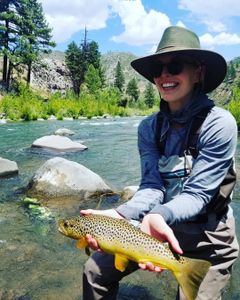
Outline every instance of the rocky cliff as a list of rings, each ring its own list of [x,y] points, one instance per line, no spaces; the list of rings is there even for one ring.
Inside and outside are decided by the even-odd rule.
[[[72,85],[68,70],[64,60],[64,53],[60,52],[54,52],[49,55],[42,56],[41,62],[33,65],[31,81],[31,86],[38,89],[43,91],[54,92],[58,91],[63,92],[72,87]]]
[[[64,56],[64,52],[55,51],[48,55],[44,55],[41,60],[41,63],[34,64],[33,68],[31,86],[38,89],[50,92],[58,91],[63,92],[68,89],[72,87],[72,85],[68,70],[65,63]],[[106,54],[102,55],[101,60],[103,67],[105,71],[106,81],[107,84],[112,85],[114,81],[115,77],[115,72],[116,66],[118,61],[120,61],[124,75],[125,79],[125,86],[127,86],[129,80],[135,77],[138,83],[139,89],[142,90],[146,87],[146,80],[139,75],[134,71],[130,65],[131,61],[137,57],[130,53],[116,52],[109,52]]]

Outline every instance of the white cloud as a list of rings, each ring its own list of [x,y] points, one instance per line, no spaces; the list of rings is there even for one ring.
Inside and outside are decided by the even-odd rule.
[[[215,46],[224,45],[235,45],[240,44],[240,35],[227,33],[225,32],[223,32],[214,36],[208,33],[200,37],[200,41],[202,46],[204,47],[211,48]]]
[[[179,8],[188,10],[194,13],[204,15],[204,14],[221,17],[230,16],[238,16],[240,15],[240,11],[239,0],[210,0],[206,1],[198,0],[191,1],[193,0],[179,0]]]
[[[160,12],[153,10],[148,11],[150,12],[145,11],[141,0],[128,1],[126,0],[118,1],[120,0],[115,0],[112,4],[113,10],[120,16],[122,23],[124,27],[124,32],[117,36],[112,37],[112,40],[116,42],[123,42],[127,43],[131,45],[144,45],[151,44],[155,43],[159,41],[161,36],[164,29],[170,25],[170,21],[167,15]]]
[[[181,9],[188,10],[191,14],[193,18],[197,18],[201,22],[206,25],[210,31],[216,32],[220,32],[226,30],[226,19],[233,17],[240,17],[240,9],[239,0],[210,0],[206,1],[198,0],[178,0],[178,7]]]
[[[94,29],[100,29],[106,27],[106,22],[109,17],[110,10],[108,6],[111,0],[80,0],[82,1],[76,0],[67,1],[51,0],[40,0],[43,6],[43,9],[46,15],[46,18],[49,24],[53,29],[53,37],[56,42],[62,42],[68,39],[75,33],[85,28],[85,25],[89,30]]]
[[[170,21],[167,15],[154,10],[146,11],[141,0],[79,0],[71,0],[71,5],[68,1],[60,0],[41,0],[47,20],[51,28],[53,28],[53,38],[57,43],[65,41],[71,37],[75,33],[87,27],[88,30],[106,28],[106,23],[109,18],[119,16],[122,24],[124,28],[122,33],[119,35],[111,37],[114,42],[123,42],[132,45],[151,45],[158,42],[164,29],[170,25]]]

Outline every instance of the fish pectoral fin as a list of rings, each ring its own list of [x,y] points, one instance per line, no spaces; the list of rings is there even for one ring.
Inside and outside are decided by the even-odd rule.
[[[125,271],[126,268],[128,264],[129,260],[124,256],[119,254],[115,254],[115,268],[120,271],[122,272]]]
[[[81,237],[81,238],[77,240],[76,246],[78,249],[82,249],[87,247],[88,245],[88,244],[85,237]]]

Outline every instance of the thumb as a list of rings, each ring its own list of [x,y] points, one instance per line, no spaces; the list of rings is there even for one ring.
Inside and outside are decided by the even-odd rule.
[[[172,249],[174,251],[179,254],[183,254],[183,251],[180,246],[178,241],[173,233],[169,235],[168,238],[168,242]]]
[[[87,210],[82,210],[80,211],[80,215],[89,215],[94,213],[94,210],[90,209],[85,209]]]

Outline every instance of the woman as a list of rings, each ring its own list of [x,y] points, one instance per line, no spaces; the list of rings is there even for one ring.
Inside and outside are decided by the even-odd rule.
[[[201,49],[198,37],[192,32],[184,28],[173,26],[165,30],[155,54],[135,60],[131,63],[134,69],[157,86],[161,99],[160,106],[160,113],[154,114],[141,121],[138,132],[138,143],[141,161],[142,178],[139,189],[131,200],[117,208],[103,211],[89,210],[83,210],[80,214],[103,214],[118,218],[132,219],[141,221],[141,230],[161,240],[167,241],[175,252],[187,256],[207,259],[212,264],[199,289],[197,299],[220,299],[224,288],[230,276],[232,266],[238,255],[238,245],[235,233],[234,218],[229,203],[235,179],[233,168],[233,161],[237,138],[237,129],[235,121],[229,112],[215,106],[213,102],[205,95],[217,87],[224,79],[226,72],[226,62],[222,56],[214,52]],[[114,268],[112,256],[96,251],[86,264],[83,279],[84,300],[99,299],[116,299],[119,279],[138,268],[154,271],[161,272],[160,268],[149,263],[137,265],[133,262],[123,274]],[[88,235],[88,244],[94,249],[98,249],[97,241]],[[176,299],[186,299],[180,288]],[[197,119],[202,119],[198,128],[195,124]],[[195,149],[195,154],[191,151],[191,147]],[[195,132],[190,134],[195,125]],[[194,135],[196,140],[192,142]]]

